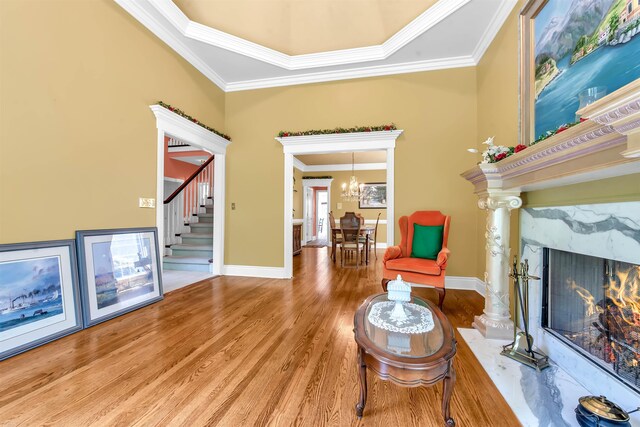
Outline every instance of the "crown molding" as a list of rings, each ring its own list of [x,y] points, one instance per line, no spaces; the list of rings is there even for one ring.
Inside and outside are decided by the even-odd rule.
[[[226,92],[226,82],[202,59],[169,31],[158,21],[146,11],[140,5],[136,0],[113,0],[135,18],[198,70],[221,89]]]
[[[274,138],[282,144],[284,153],[301,154],[318,154],[336,152],[345,149],[349,151],[371,151],[384,149],[395,148],[395,141],[403,132],[403,130],[396,130],[392,131],[360,132],[348,133],[328,134],[282,137]]]
[[[170,0],[113,0],[118,4],[222,90],[228,92],[343,80],[446,69],[476,66],[517,2],[516,0],[500,0],[500,5],[470,55],[432,59],[402,63],[365,66],[368,62],[386,60],[392,55],[470,2],[472,0],[441,0],[380,45],[292,56],[192,21]],[[220,48],[236,54],[290,71],[310,70],[303,73],[238,81],[226,81],[215,71],[213,61],[188,44],[190,40]],[[317,68],[351,64],[351,68],[339,70],[310,71]],[[232,66],[247,66],[237,64]]]
[[[178,31],[186,37],[288,70],[297,70],[384,60],[425,32],[452,14],[471,0],[441,0],[420,15],[400,30],[381,45],[308,54],[296,55],[289,55],[267,47],[190,20],[171,0],[157,0],[149,3],[153,8],[164,17]]]
[[[327,71],[302,74],[280,77],[232,82],[226,83],[226,92],[231,92],[249,90],[324,82],[353,79],[400,74],[476,66],[477,63],[472,56],[464,56],[462,57],[456,57],[432,60],[417,61],[408,63],[361,67],[344,70]]]
[[[232,142],[222,137],[159,105],[154,104],[149,106],[156,118],[156,124],[158,129],[163,129],[168,135],[181,135],[183,139],[187,140],[191,143],[196,144],[200,147],[214,154],[225,154],[227,146]]]
[[[505,0],[501,2],[498,10],[494,15],[489,25],[478,42],[472,54],[472,56],[476,64],[478,64],[486,51],[489,47],[497,34],[504,24],[511,12],[518,2],[517,0]]]

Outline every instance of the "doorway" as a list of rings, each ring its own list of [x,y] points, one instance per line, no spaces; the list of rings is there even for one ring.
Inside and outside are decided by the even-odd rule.
[[[307,178],[302,180],[303,188],[303,245],[307,246],[320,247],[327,246],[329,221],[329,215],[331,195],[331,184],[334,180],[330,178]]]
[[[293,209],[293,184],[294,155],[356,152],[378,150],[385,150],[386,154],[387,208],[387,222],[395,225],[394,204],[394,160],[396,140],[403,132],[403,130],[394,130],[392,131],[384,131],[336,134],[326,134],[306,136],[282,137],[275,138],[283,145],[284,163],[283,167],[284,177],[284,207],[283,211],[284,221],[284,267],[282,273],[282,278],[291,278],[293,274],[293,217],[291,213]],[[394,245],[394,236],[395,226],[387,228],[387,246]]]

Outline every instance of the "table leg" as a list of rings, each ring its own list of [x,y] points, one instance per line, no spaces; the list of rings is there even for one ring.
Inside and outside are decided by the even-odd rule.
[[[366,403],[367,395],[367,384],[366,369],[366,365],[364,361],[364,350],[359,345],[358,350],[358,363],[360,386],[360,396],[359,401],[356,406],[356,414],[358,418],[362,418],[364,409]]]
[[[332,259],[335,264],[336,261],[336,238],[336,234],[332,229]]]
[[[445,425],[449,427],[454,427],[455,423],[454,419],[450,415],[450,400],[453,388],[455,382],[456,376],[455,370],[452,362],[449,362],[449,369],[444,379],[443,384],[442,412],[444,417]]]
[[[366,243],[365,249],[366,248],[365,252],[365,256],[366,264],[367,266],[369,263],[369,241],[370,237],[368,232],[366,235],[365,241]]]

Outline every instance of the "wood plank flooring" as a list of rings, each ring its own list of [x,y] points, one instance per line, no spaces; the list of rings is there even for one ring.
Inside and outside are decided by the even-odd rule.
[[[329,249],[304,248],[302,255],[294,258],[294,280],[218,277],[169,293],[163,301],[93,327],[28,352],[0,362],[0,426],[58,425],[63,426],[134,426],[165,425],[196,426],[209,425],[232,426],[442,426],[440,407],[442,385],[409,389],[390,384],[369,373],[369,396],[362,421],[356,418],[354,409],[358,396],[356,349],[352,331],[354,311],[367,296],[380,292],[380,259],[364,269],[342,269],[333,265],[328,256]],[[457,377],[450,408],[458,426],[518,426],[517,419],[460,336],[458,336]],[[444,311],[455,327],[470,327],[473,315],[482,312],[483,299],[473,291],[448,291]],[[418,289],[417,293],[436,301],[435,291]]]

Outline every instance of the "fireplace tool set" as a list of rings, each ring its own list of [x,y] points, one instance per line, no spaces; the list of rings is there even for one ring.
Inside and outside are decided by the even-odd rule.
[[[501,354],[540,371],[549,367],[548,357],[540,352],[533,350],[533,338],[529,333],[528,321],[529,317],[529,294],[528,289],[530,280],[540,280],[540,278],[528,274],[529,267],[527,259],[520,263],[519,270],[516,256],[514,259],[512,270],[509,276],[513,279],[514,287],[514,294],[516,300],[514,318],[518,320],[518,309],[520,309],[524,331],[518,332],[514,325],[514,339],[512,343],[503,347]]]

